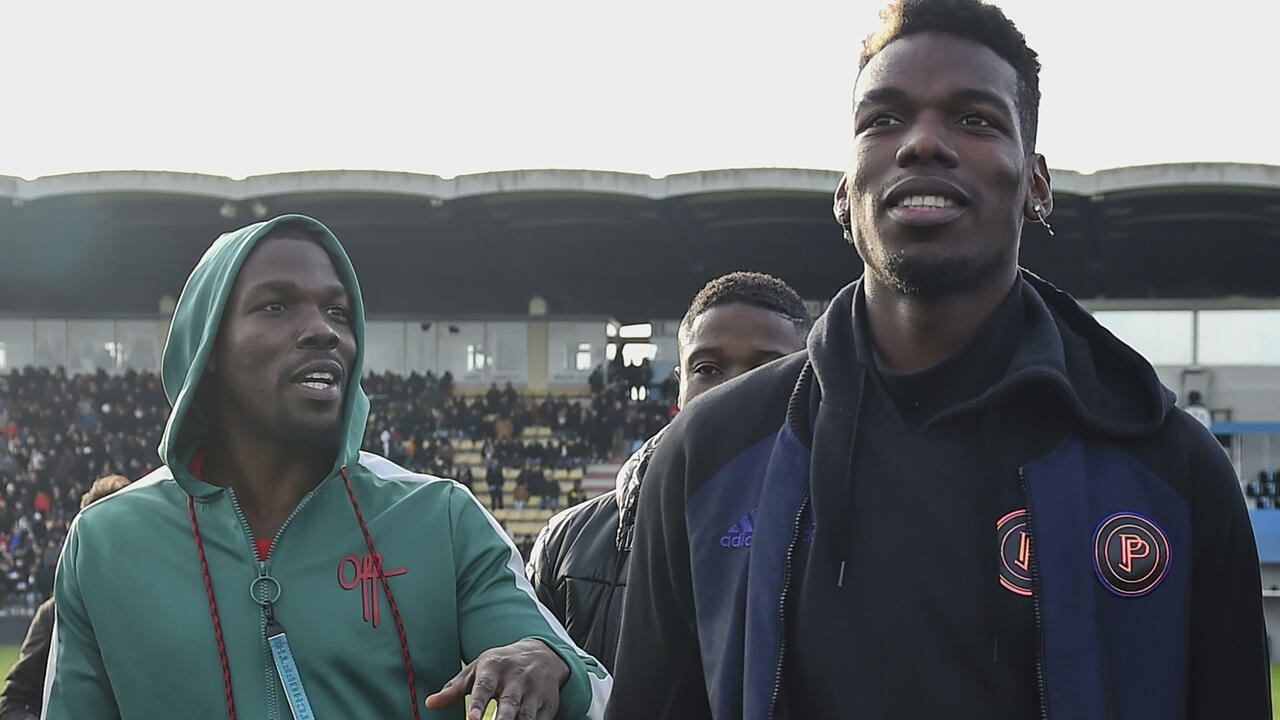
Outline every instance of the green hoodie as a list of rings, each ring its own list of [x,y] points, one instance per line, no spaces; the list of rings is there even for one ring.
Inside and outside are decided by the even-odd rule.
[[[187,469],[210,435],[210,412],[199,386],[219,328],[222,311],[243,262],[259,239],[283,223],[302,228],[325,248],[352,301],[351,322],[359,350],[350,377],[361,377],[365,315],[353,267],[334,235],[318,221],[293,214],[222,235],[198,262],[179,299],[163,360],[163,381],[172,409],[159,451],[166,465],[129,487],[83,510],[73,523],[57,570],[54,648],[47,679],[46,718],[227,718],[223,671],[187,501],[193,499],[226,648],[236,717],[242,720],[292,717],[264,636],[267,620],[260,598],[273,587],[257,578],[268,575],[280,584],[274,615],[284,626],[311,706],[318,718],[412,718],[406,671],[398,633],[341,474],[348,474],[402,617],[412,657],[419,704],[483,651],[530,637],[542,639],[564,659],[572,672],[561,692],[559,718],[602,717],[612,680],[596,661],[575,646],[555,619],[534,599],[519,556],[502,529],[460,484],[407,472],[382,457],[359,451],[370,403],[358,383],[349,383],[344,408],[345,437],[331,473],[304,498],[277,534],[266,562],[260,562],[234,491],[200,481]],[[443,712],[421,709],[422,717],[463,717],[466,708],[460,703]]]

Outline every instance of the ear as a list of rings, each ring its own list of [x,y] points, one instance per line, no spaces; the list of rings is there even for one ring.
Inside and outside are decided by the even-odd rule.
[[[834,192],[833,199],[833,214],[837,222],[847,233],[851,220],[850,200],[848,194],[848,174],[842,176]]]
[[[1031,177],[1023,215],[1030,220],[1038,220],[1041,216],[1048,217],[1053,211],[1053,200],[1050,173],[1044,156],[1036,152],[1031,158]],[[1041,208],[1043,213],[1037,213],[1034,208],[1038,204]]]

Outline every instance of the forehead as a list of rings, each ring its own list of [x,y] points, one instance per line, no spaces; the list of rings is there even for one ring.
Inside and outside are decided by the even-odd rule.
[[[243,263],[236,280],[236,292],[243,292],[263,283],[275,281],[287,281],[300,285],[342,285],[329,255],[317,242],[299,237],[275,237],[260,241]]]
[[[925,32],[911,35],[892,41],[870,60],[860,73],[855,86],[854,97],[855,109],[871,89],[894,88],[919,98],[949,96],[960,90],[983,90],[1007,99],[1010,111],[1016,108],[1018,76],[1013,66],[984,44],[958,36],[935,32]]]
[[[682,344],[682,354],[687,355],[698,350],[720,349],[730,344],[748,343],[755,347],[768,348],[791,351],[802,347],[802,341],[793,323],[776,312],[757,306],[740,303],[730,303],[710,308],[694,318]]]

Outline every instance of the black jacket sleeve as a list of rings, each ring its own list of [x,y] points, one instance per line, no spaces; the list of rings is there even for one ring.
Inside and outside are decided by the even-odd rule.
[[[564,625],[568,624],[565,609],[564,589],[558,586],[556,575],[557,558],[563,551],[563,532],[556,532],[556,526],[554,522],[543,527],[536,538],[526,569],[526,573],[539,601]]]
[[[0,720],[34,720],[39,718],[43,699],[43,690],[55,612],[53,599],[50,598],[40,605],[33,618],[20,650],[19,658],[11,669],[0,692]]]
[[[1231,463],[1215,442],[1205,442],[1192,449],[1189,464],[1193,541],[1193,562],[1188,715],[1193,720],[1208,720],[1212,718],[1271,718],[1269,663],[1264,622],[1257,548],[1245,503]]]
[[[711,717],[696,632],[686,515],[686,458],[679,419],[655,452],[641,489],[624,609],[613,694],[605,716],[610,720],[670,720]]]

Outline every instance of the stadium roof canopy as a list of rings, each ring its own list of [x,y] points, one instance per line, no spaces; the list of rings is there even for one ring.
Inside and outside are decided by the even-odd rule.
[[[449,179],[428,175],[371,171],[315,171],[233,179],[204,175],[161,172],[96,172],[26,180],[0,177],[0,314],[75,316],[156,314],[162,295],[176,296],[192,266],[215,235],[264,217],[290,212],[309,214],[331,226],[347,246],[360,275],[370,313],[383,316],[516,315],[527,313],[531,296],[542,296],[555,315],[610,315],[626,322],[680,316],[695,290],[712,277],[737,269],[763,270],[781,276],[809,299],[826,299],[862,269],[831,218],[831,196],[840,174],[828,170],[742,169],[700,172],[660,178],[611,172],[540,170],[486,173]],[[1231,164],[1188,164],[1121,168],[1088,175],[1054,170],[1055,237],[1028,223],[1021,262],[1081,298],[1156,303],[1189,299],[1274,298],[1280,294],[1280,167]]]

